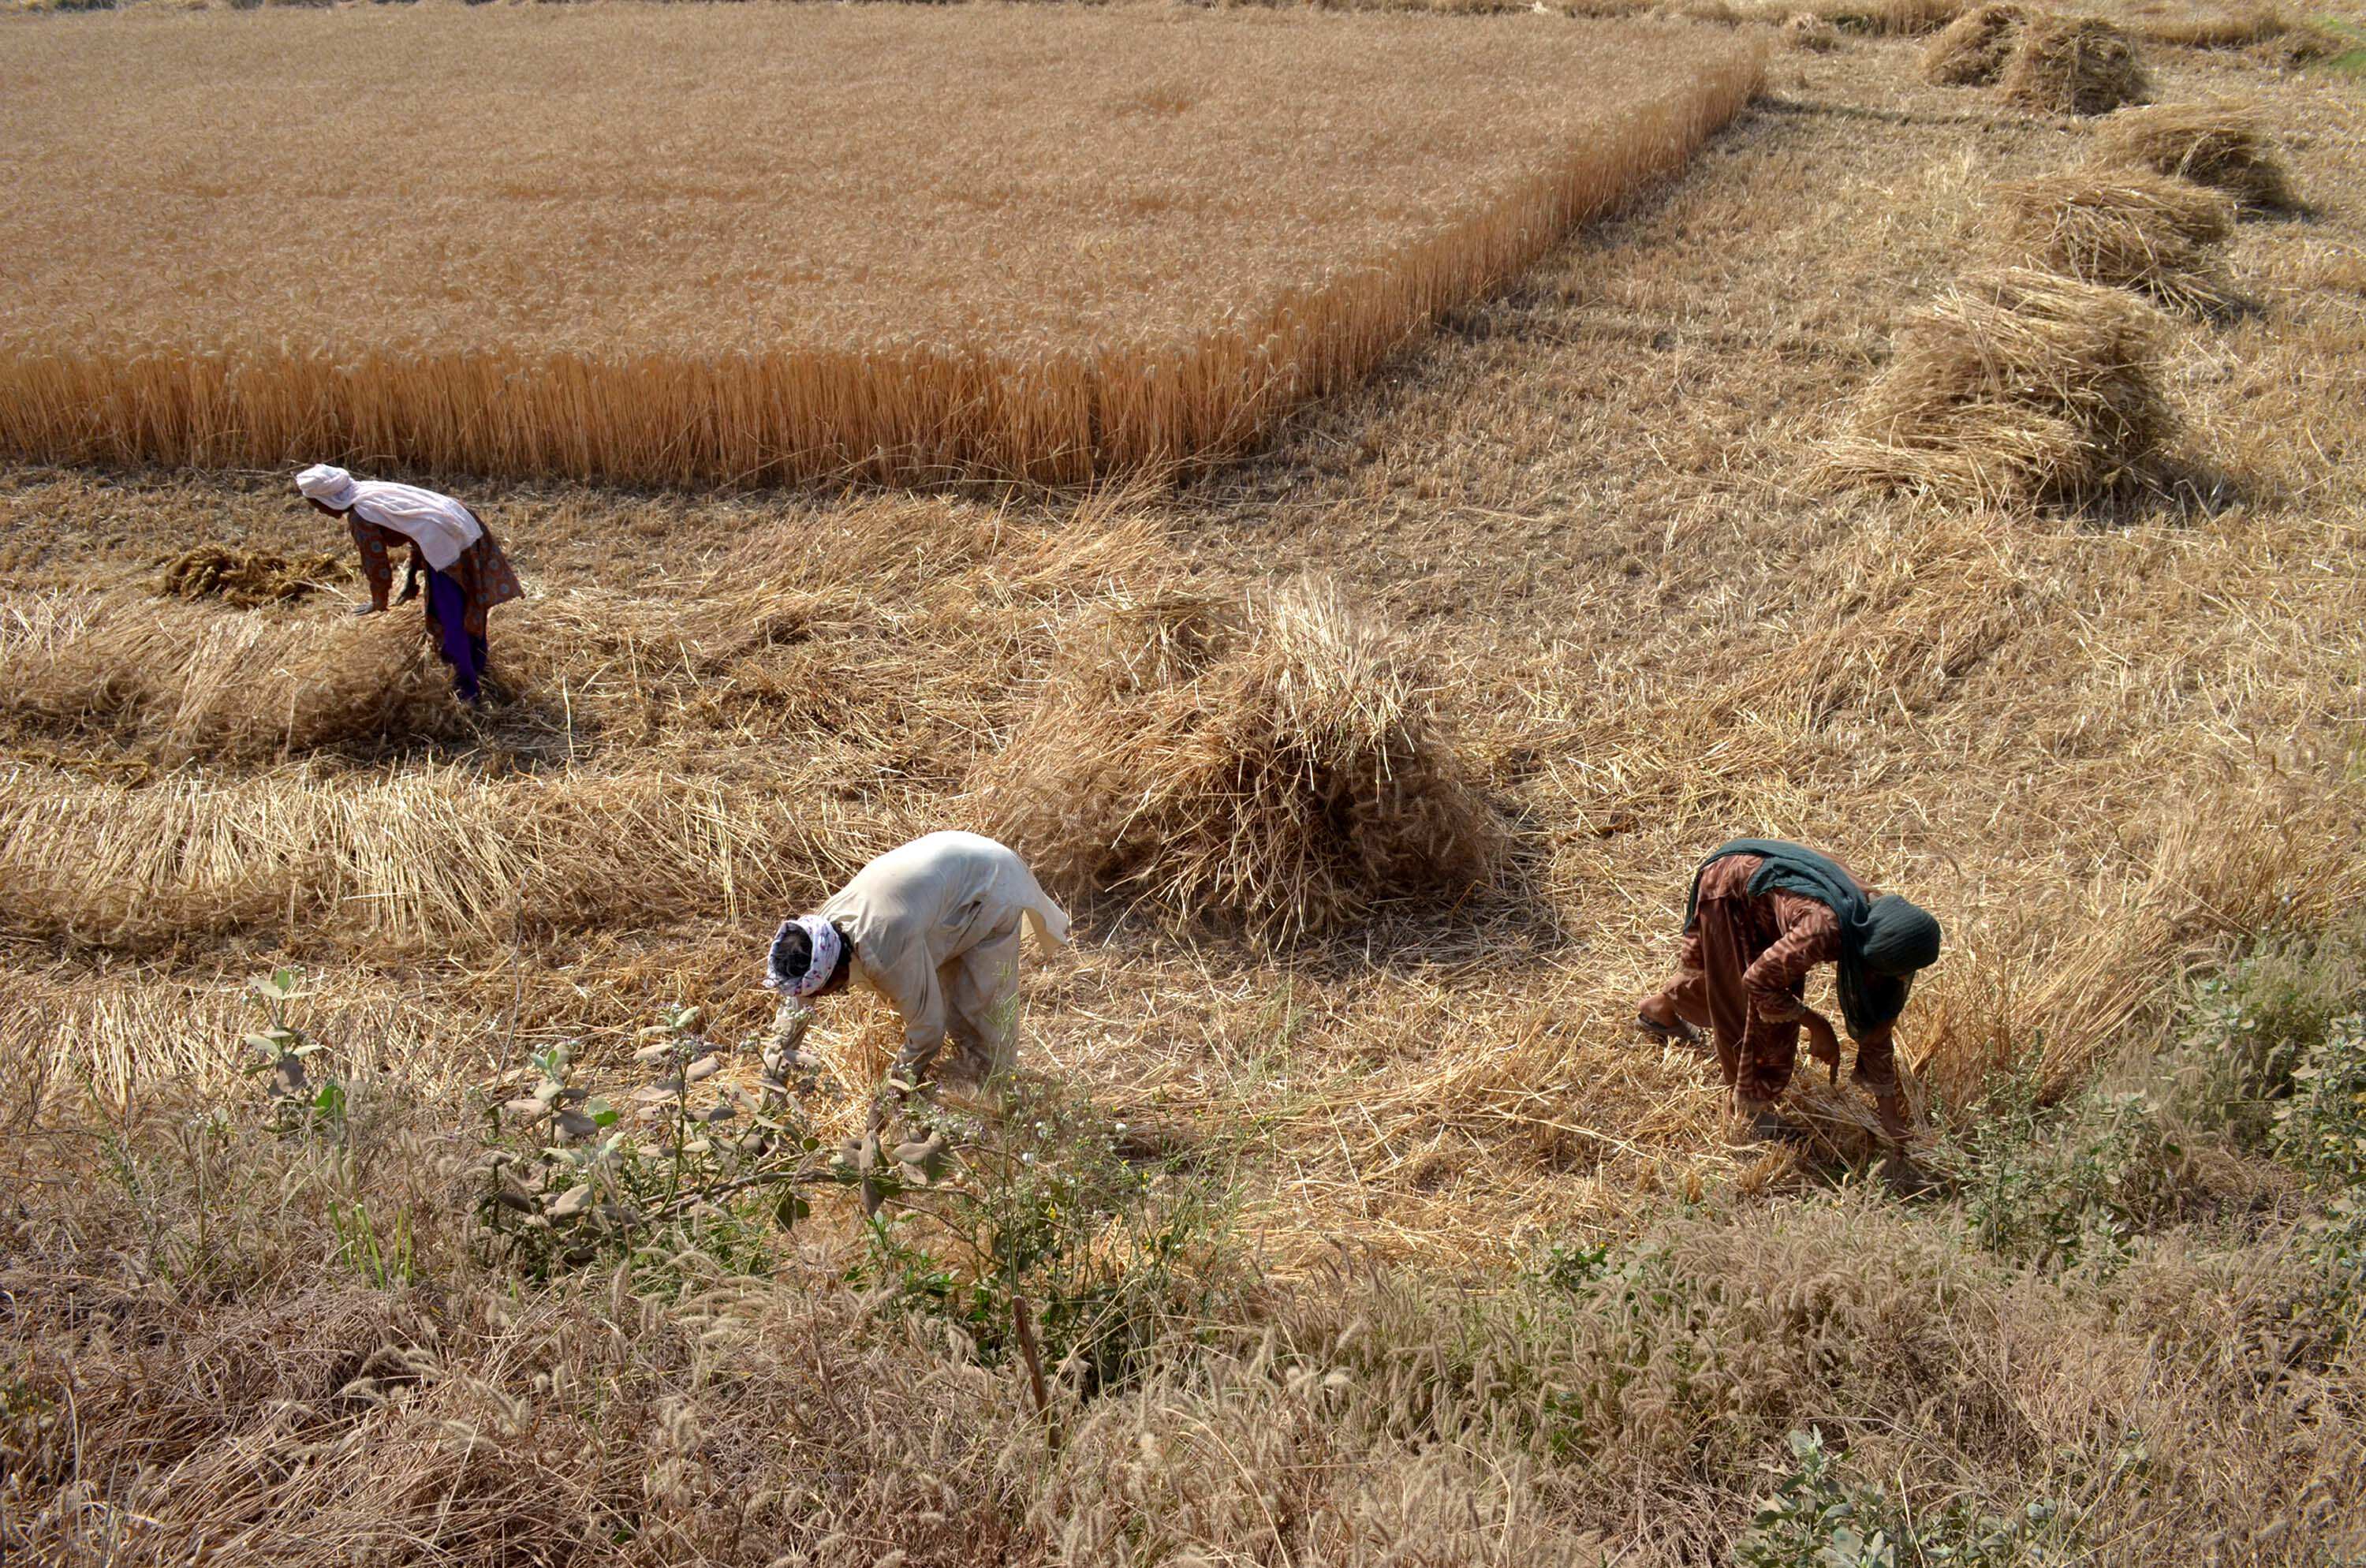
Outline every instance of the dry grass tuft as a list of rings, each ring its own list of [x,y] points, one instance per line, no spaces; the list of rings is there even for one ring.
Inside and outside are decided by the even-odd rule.
[[[1937,35],[1924,53],[1921,69],[1924,79],[1940,85],[1990,85],[2000,79],[2024,28],[2035,15],[2026,6],[2005,0],[1965,12]]]
[[[2176,421],[2158,384],[2163,320],[2156,310],[2123,292],[2027,268],[2010,268],[1966,281],[1904,328],[1896,362],[1864,395],[1842,435],[1828,446],[1816,475],[1828,485],[1861,485],[1927,495],[1955,503],[2079,504],[2141,481],[2157,470]]]
[[[187,600],[218,598],[241,608],[295,602],[313,593],[324,583],[342,581],[352,575],[343,558],[324,551],[291,558],[272,552],[246,550],[217,544],[201,544],[191,548],[163,565],[155,590],[162,596]]]
[[[2004,97],[2016,106],[2039,113],[2089,116],[2107,113],[2126,104],[2143,102],[2150,85],[2133,39],[2120,27],[2096,17],[2034,17],[2021,29],[2011,55],[1999,82]]]
[[[2137,166],[2224,192],[2247,211],[2284,212],[2299,207],[2284,164],[2267,131],[2246,104],[2223,99],[2197,105],[2163,105],[2116,116],[2098,130],[2095,146],[2098,160]]]
[[[2140,290],[2165,305],[2203,312],[2223,310],[2232,299],[2216,247],[2233,231],[2234,208],[2224,196],[2185,182],[2146,173],[2090,170],[2047,176],[2006,186],[2000,193],[1999,225],[2011,262],[2054,270],[2083,282]]]
[[[1487,884],[1504,860],[1504,834],[1419,685],[1379,632],[1329,593],[1301,586],[1260,606],[1244,622],[1194,600],[1156,602],[1099,620],[1068,673],[1054,678],[1006,750],[986,769],[980,784],[990,821],[1053,885],[1139,897],[1178,924],[1237,925],[1260,941],[1283,942],[1355,921],[1386,900],[1424,893],[1457,899]]]
[[[2357,36],[2317,21],[2285,25],[2261,37],[2248,47],[2252,57],[2278,70],[2292,70],[2326,61],[2337,61],[2356,53],[2360,47]]]
[[[2143,39],[2174,47],[2202,49],[2228,49],[2248,47],[2283,34],[2288,26],[2279,8],[2270,5],[2223,12],[2213,11],[2191,15],[2149,16],[2135,17],[2131,24]]]

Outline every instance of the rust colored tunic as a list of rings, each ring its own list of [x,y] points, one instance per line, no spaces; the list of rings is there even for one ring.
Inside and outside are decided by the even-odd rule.
[[[1701,874],[1696,918],[1679,955],[1683,976],[1664,993],[1689,1023],[1712,1029],[1724,1079],[1748,1100],[1773,1100],[1786,1088],[1796,1062],[1807,975],[1816,964],[1836,962],[1840,952],[1839,922],[1831,908],[1816,898],[1779,888],[1753,897],[1747,885],[1764,863],[1758,855],[1736,854],[1713,862]],[[1898,1087],[1892,1049],[1886,1041],[1871,1051],[1860,1044],[1853,1077],[1878,1093],[1892,1092]]]
[[[522,587],[489,528],[483,528],[479,538],[463,552],[445,573],[460,588],[464,604],[463,624],[468,636],[481,639],[486,636],[487,614],[494,605],[523,597]],[[360,553],[363,573],[377,608],[387,608],[392,585],[391,551],[408,547],[411,551],[411,569],[428,569],[414,542],[398,530],[387,528],[354,514],[349,517],[349,529]]]

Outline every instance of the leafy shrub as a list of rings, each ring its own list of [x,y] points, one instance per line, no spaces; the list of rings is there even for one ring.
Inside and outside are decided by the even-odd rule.
[[[316,1083],[310,1079],[308,1062],[324,1047],[289,1021],[289,1008],[307,995],[297,969],[284,967],[250,982],[249,994],[266,1015],[264,1029],[242,1037],[249,1053],[243,1069],[250,1074],[269,1073],[266,1091],[279,1127],[284,1132],[340,1129],[346,1106],[346,1087],[335,1077]]]
[[[2352,1019],[2366,987],[2356,937],[2331,936],[2270,943],[2192,988],[2177,1043],[2161,1060],[2146,1059],[2142,1091],[2097,1083],[2054,1107],[2042,1103],[2041,1080],[2030,1070],[2006,1075],[1954,1132],[1966,1213],[1980,1245],[2009,1258],[2044,1268],[2117,1264],[2132,1238],[2191,1213],[2208,1196],[2191,1155],[2205,1146],[2280,1157],[2304,1174],[2341,1185],[2366,1170],[2366,1105],[2351,1098],[2366,1089],[2366,1054]]]
[[[1546,1246],[1528,1273],[1540,1283],[1561,1291],[1575,1292],[1601,1278],[1612,1269],[1614,1251],[1607,1244],[1572,1244],[1555,1241]]]
[[[514,1263],[533,1277],[617,1259],[660,1269],[687,1249],[737,1272],[760,1272],[772,1260],[772,1236],[788,1232],[811,1211],[801,1190],[828,1183],[861,1187],[871,1207],[882,1200],[888,1178],[874,1169],[875,1144],[827,1158],[788,1081],[803,1068],[796,1049],[809,1013],[785,1009],[765,1057],[760,1095],[751,1096],[720,1077],[729,1050],[701,1034],[702,1013],[695,1008],[670,1010],[662,1021],[645,1030],[636,1062],[653,1076],[618,1105],[573,1084],[573,1048],[564,1043],[532,1055],[538,1079],[532,1092],[503,1104],[492,1118],[480,1214]]]
[[[2268,945],[2196,987],[2188,1004],[2189,1021],[2173,1057],[2173,1104],[2180,1118],[2196,1126],[2220,1131],[2236,1148],[2265,1152],[2273,1140],[2278,1103],[2293,1092],[2293,1073],[2345,1014],[2354,1013],[2366,999],[2366,976],[2354,939],[2330,938]]]
[[[2042,1107],[2035,1073],[2023,1071],[2003,1078],[1971,1115],[1959,1135],[1964,1163],[1961,1183],[1967,1220],[1979,1245],[2010,1259],[2045,1269],[2087,1263],[2110,1268],[2130,1239],[2172,1218],[2184,1208],[2193,1190],[2185,1174],[2185,1152],[2158,1107],[2142,1094],[2090,1089],[2058,1109]]]
[[[1047,1364],[1087,1393],[1122,1380],[1172,1312],[1189,1305],[1217,1249],[1213,1208],[1185,1171],[1133,1166],[1116,1152],[1122,1125],[1105,1126],[1088,1107],[1040,1084],[1015,1081],[1000,1115],[985,1117],[917,1099],[911,1083],[891,1081],[864,1134],[825,1154],[802,1100],[814,1080],[798,1050],[810,1013],[792,1003],[776,1022],[757,1096],[721,1084],[729,1050],[701,1034],[698,1009],[676,1009],[648,1030],[637,1060],[656,1076],[618,1105],[576,1086],[569,1046],[535,1054],[538,1083],[498,1113],[480,1212],[515,1264],[531,1277],[624,1261],[647,1292],[692,1259],[700,1272],[765,1273],[777,1260],[777,1242],[811,1213],[806,1191],[833,1184],[858,1191],[867,1224],[867,1252],[849,1271],[850,1282],[884,1291],[884,1306],[951,1324],[982,1363],[1002,1365],[1017,1351],[1039,1379]]]
[[[2334,1021],[2288,1075],[2293,1091],[2275,1111],[2270,1143],[2275,1154],[2321,1189],[2354,1190],[2366,1180],[2366,1016],[2353,1015]]]
[[[1137,1359],[1173,1315],[1197,1308],[1223,1271],[1218,1207],[1191,1171],[1169,1163],[1136,1165],[1118,1153],[1125,1127],[1106,1123],[1088,1105],[1035,1079],[1014,1082],[998,1128],[957,1112],[936,1111],[932,1134],[960,1139],[968,1179],[907,1197],[897,1213],[872,1220],[869,1256],[853,1270],[856,1282],[886,1286],[896,1307],[952,1323],[987,1365],[1005,1362],[1014,1350],[1064,1371],[1086,1394],[1128,1380]]]
[[[1915,1521],[1879,1487],[1843,1481],[1841,1460],[1826,1452],[1820,1433],[1794,1430],[1787,1438],[1797,1466],[1755,1513],[1752,1532],[1738,1547],[1734,1560],[1741,1568],[1922,1568],[1943,1564],[1971,1568],[2029,1568],[2071,1561],[2053,1503],[2032,1502],[2016,1517],[1997,1516],[1956,1505],[1932,1517]]]
[[[2355,1341],[2366,1314],[2366,1017],[2353,1015],[2335,1021],[2290,1075],[2293,1092],[2276,1111],[2271,1144],[2277,1156],[2300,1173],[2326,1201],[2325,1210],[2302,1225],[2304,1244],[2320,1282],[2314,1302],[2337,1325],[2333,1337],[2338,1342]]]

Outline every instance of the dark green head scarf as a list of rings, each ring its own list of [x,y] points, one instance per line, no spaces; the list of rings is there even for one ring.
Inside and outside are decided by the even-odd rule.
[[[1753,897],[1778,888],[1815,898],[1834,910],[1841,936],[1841,953],[1836,967],[1836,988],[1848,1033],[1858,1041],[1897,1019],[1908,998],[1914,973],[1937,960],[1943,933],[1933,916],[1895,894],[1870,900],[1848,873],[1826,856],[1787,841],[1741,839],[1719,846],[1696,870],[1688,897],[1684,929],[1689,933],[1696,921],[1701,872],[1718,859],[1740,854],[1761,856],[1764,863],[1752,876],[1747,888]]]

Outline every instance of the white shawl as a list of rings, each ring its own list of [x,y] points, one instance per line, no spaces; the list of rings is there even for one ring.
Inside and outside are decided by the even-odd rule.
[[[297,486],[303,494],[336,511],[355,513],[365,520],[400,533],[416,543],[431,567],[446,571],[482,535],[482,526],[466,506],[451,497],[416,487],[389,482],[356,480],[344,469],[318,464],[298,475]]]

